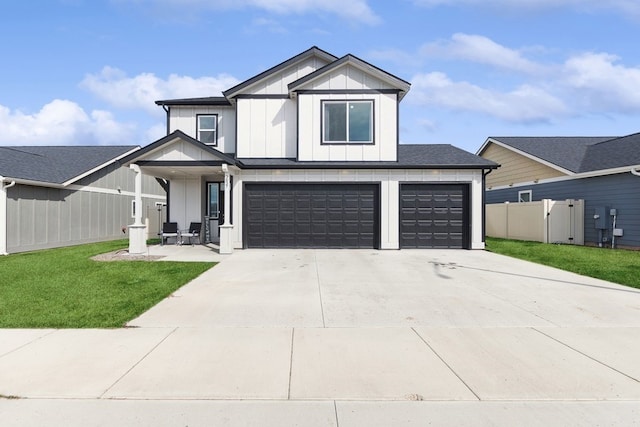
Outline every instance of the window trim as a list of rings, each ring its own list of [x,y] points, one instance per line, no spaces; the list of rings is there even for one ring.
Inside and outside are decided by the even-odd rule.
[[[200,114],[196,114],[196,139],[204,144],[208,146],[212,146],[217,147],[218,145],[218,114],[212,113],[204,113]],[[200,117],[214,117],[215,129],[200,129]],[[201,140],[200,135],[200,131],[214,131],[214,141],[211,143],[206,143]]]
[[[530,189],[528,190],[524,190],[518,191],[518,202],[521,203],[525,203],[533,201],[532,198],[532,190]],[[525,194],[529,196],[529,200],[527,201],[522,200],[522,196],[525,195]]]
[[[375,145],[375,99],[321,99],[320,118],[320,145],[348,145],[352,146],[357,145]],[[370,105],[371,116],[370,129],[371,141],[325,141],[325,104],[337,104],[341,103],[347,103],[347,113],[349,103],[369,103]],[[349,134],[348,121],[348,113],[347,116],[347,139]]]

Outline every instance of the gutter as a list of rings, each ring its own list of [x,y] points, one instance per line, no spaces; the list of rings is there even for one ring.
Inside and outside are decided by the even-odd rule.
[[[632,167],[630,171],[632,174],[640,177],[640,168],[636,169],[637,168]]]

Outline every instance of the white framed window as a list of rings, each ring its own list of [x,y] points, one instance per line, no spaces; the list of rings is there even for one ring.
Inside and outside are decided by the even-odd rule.
[[[519,203],[530,202],[532,201],[532,190],[524,190],[518,192],[518,201]]]
[[[217,146],[217,114],[203,114],[201,115],[197,115],[197,139],[201,142],[208,145]]]
[[[374,121],[373,114],[373,100],[368,100],[344,101],[322,101],[322,143],[343,143],[370,144],[374,143],[373,126]]]

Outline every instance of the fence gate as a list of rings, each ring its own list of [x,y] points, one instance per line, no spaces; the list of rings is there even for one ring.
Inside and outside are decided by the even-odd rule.
[[[486,236],[510,239],[536,241],[546,243],[559,243],[584,245],[584,200],[574,200],[556,201],[548,199],[533,202],[489,204],[486,207]]]

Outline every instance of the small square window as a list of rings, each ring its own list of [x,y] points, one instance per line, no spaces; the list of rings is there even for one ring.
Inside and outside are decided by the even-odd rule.
[[[197,139],[204,144],[216,146],[217,144],[217,115],[197,115]]]
[[[523,191],[519,191],[518,194],[518,202],[522,203],[527,202],[531,202],[532,200],[532,190],[525,190]]]
[[[322,143],[373,143],[373,101],[369,100],[367,101],[324,101],[322,110],[323,114],[323,132]]]

